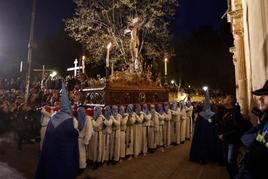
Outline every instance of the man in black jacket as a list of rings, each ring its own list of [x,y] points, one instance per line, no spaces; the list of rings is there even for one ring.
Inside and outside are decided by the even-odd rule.
[[[260,119],[260,125],[256,126],[250,130],[242,137],[242,141],[243,143],[248,149],[249,150],[245,157],[244,161],[244,165],[242,169],[241,171],[240,169],[239,179],[267,179],[268,177],[267,167],[268,157],[268,82],[267,80],[263,88],[252,92],[254,94],[252,95],[260,96],[260,100],[259,98],[261,110],[263,113],[262,117]]]
[[[238,168],[237,163],[238,152],[241,142],[240,143],[240,138],[244,132],[243,127],[244,119],[240,112],[240,108],[236,104],[236,100],[234,96],[230,95],[229,95],[223,100],[223,104],[225,108],[225,111],[222,118],[219,122],[218,136],[219,138],[223,143],[224,160],[229,174],[230,178],[233,179],[235,178],[238,172]]]

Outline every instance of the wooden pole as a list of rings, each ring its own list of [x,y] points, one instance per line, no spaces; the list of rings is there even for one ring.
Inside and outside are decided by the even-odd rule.
[[[31,23],[30,36],[28,46],[28,54],[27,56],[28,68],[26,76],[26,80],[25,95],[25,101],[23,102],[27,103],[29,95],[30,81],[31,72],[32,58],[32,50],[34,49],[32,49],[34,34],[35,21],[36,11],[36,0],[33,0],[32,13],[31,19]]]

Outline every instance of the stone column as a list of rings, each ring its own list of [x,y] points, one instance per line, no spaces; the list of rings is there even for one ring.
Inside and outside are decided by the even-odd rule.
[[[236,63],[236,79],[238,87],[237,90],[237,98],[239,102],[241,107],[241,111],[243,115],[248,115],[249,108],[248,104],[247,83],[246,66],[245,57],[244,42],[243,21],[243,17],[242,0],[233,0],[232,6],[228,14],[228,19],[232,26],[232,31],[234,38],[235,53]]]
[[[236,54],[235,47],[230,47],[229,52],[233,54],[233,61],[235,72],[235,82],[236,94],[236,98],[239,99],[238,92],[238,75],[237,60],[235,54]]]

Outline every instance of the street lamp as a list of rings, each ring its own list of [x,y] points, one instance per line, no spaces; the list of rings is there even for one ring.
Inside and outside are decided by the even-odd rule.
[[[56,70],[55,72],[54,70],[50,75],[51,78],[54,78],[57,74]]]
[[[173,80],[171,80],[171,84],[174,85],[175,83],[175,81]]]
[[[208,89],[207,85],[206,87],[205,85],[203,88],[204,91],[207,91]]]

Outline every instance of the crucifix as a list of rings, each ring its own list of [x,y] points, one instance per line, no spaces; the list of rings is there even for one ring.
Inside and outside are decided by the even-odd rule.
[[[45,77],[45,72],[52,72],[55,70],[51,69],[45,69],[45,65],[42,65],[42,69],[34,69],[35,72],[42,72],[42,79],[46,78]]]
[[[142,71],[142,63],[140,58],[139,60],[139,48],[140,44],[139,39],[139,30],[144,23],[145,22],[139,22],[139,18],[137,17],[133,19],[132,20],[129,24],[129,25],[128,29],[125,30],[125,34],[130,33],[131,35],[130,47],[131,59],[131,65],[135,72],[137,73],[141,73]]]
[[[77,76],[77,70],[79,70],[79,72],[81,68],[82,69],[84,68],[81,66],[77,66],[78,62],[77,58],[76,60],[75,58],[74,64],[75,66],[67,69],[67,71],[74,71],[74,76]],[[82,64],[84,64],[83,62]]]

